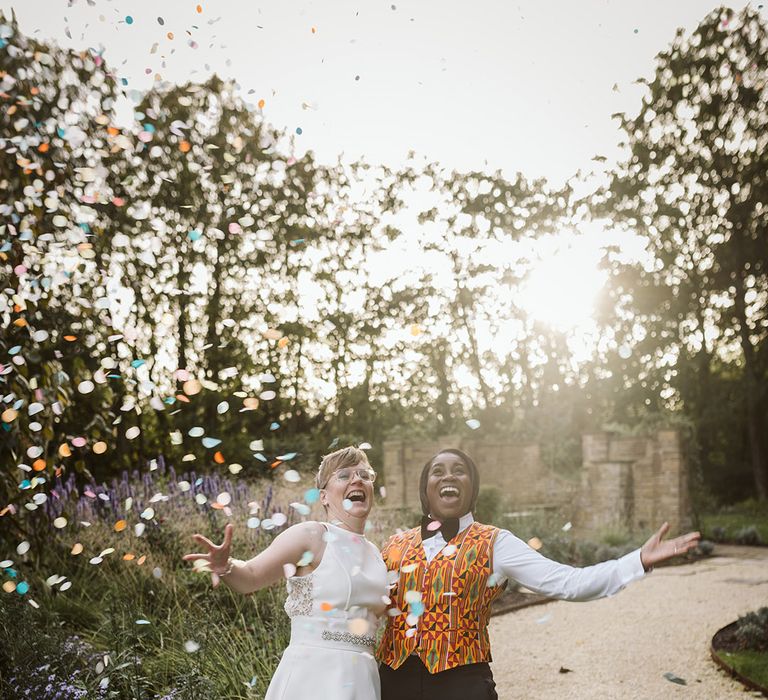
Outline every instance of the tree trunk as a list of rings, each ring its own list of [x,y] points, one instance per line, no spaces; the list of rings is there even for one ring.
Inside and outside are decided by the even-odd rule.
[[[745,292],[742,278],[738,275],[735,281],[736,293],[734,303],[734,317],[739,325],[739,332],[744,359],[744,392],[747,412],[747,427],[753,474],[758,500],[763,501],[768,500],[768,465],[766,461],[761,432],[761,417],[759,413],[759,389],[755,365],[755,353],[750,336],[746,315]]]

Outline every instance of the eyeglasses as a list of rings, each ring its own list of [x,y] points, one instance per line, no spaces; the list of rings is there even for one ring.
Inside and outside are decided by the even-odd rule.
[[[333,477],[343,483],[349,482],[355,475],[363,481],[372,483],[375,482],[376,476],[376,472],[372,469],[358,468],[360,469],[341,469],[333,473]]]

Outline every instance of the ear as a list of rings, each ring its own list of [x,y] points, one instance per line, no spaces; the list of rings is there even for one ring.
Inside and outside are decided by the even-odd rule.
[[[325,489],[320,489],[320,493],[319,500],[321,504],[325,507],[327,507],[327,493]]]

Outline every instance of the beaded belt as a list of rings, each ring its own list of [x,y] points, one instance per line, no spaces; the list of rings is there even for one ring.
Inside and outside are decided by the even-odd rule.
[[[368,635],[358,635],[347,632],[337,632],[328,630],[324,630],[321,635],[322,639],[326,640],[346,643],[361,646],[370,647],[375,645],[375,637]]]

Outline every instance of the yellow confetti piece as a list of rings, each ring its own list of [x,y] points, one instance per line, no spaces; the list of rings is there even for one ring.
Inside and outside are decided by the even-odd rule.
[[[3,412],[0,416],[3,422],[7,423],[11,423],[18,416],[18,412],[11,407]]]
[[[77,555],[81,554],[83,551],[83,545],[80,543],[75,543],[72,548],[71,550],[71,554],[76,556]]]
[[[102,454],[106,452],[108,447],[106,443],[102,441],[94,443],[92,449],[95,454]]]

